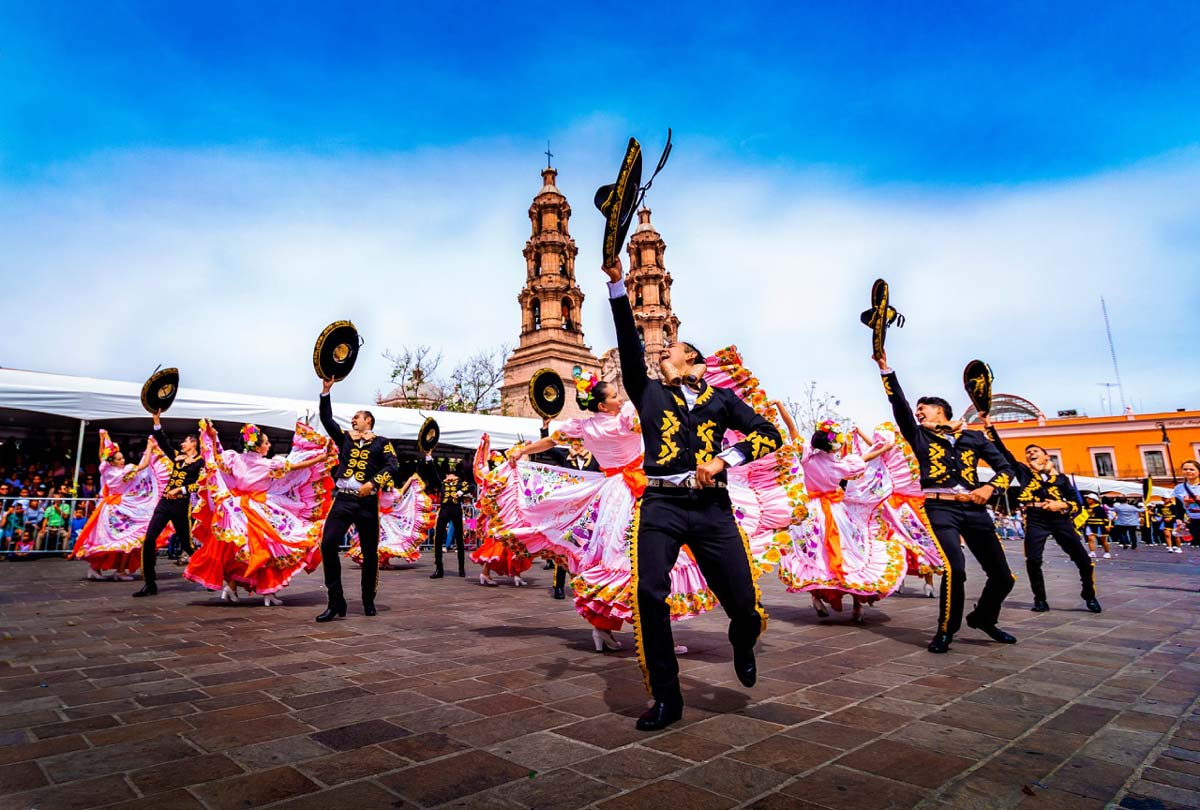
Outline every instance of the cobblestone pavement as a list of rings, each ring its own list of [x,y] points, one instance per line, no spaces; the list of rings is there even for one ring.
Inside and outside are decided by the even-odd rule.
[[[847,615],[819,621],[803,599],[786,594],[772,574],[763,580],[771,624],[759,647],[759,684],[746,691],[735,680],[720,613],[676,626],[676,639],[692,650],[681,661],[687,707],[684,720],[661,734],[639,734],[632,725],[646,698],[627,632],[623,651],[603,656],[592,651],[587,624],[548,594],[551,574],[534,568],[529,588],[482,588],[472,576],[430,581],[428,564],[381,573],[378,617],[366,618],[355,600],[346,620],[319,626],[311,620],[325,602],[318,576],[300,577],[284,594],[284,607],[225,603],[185,582],[168,563],[156,599],[130,599],[138,584],[84,582],[85,565],[57,560],[0,563],[0,808],[356,808],[689,808],[1091,807],[1200,808],[1199,550],[1177,555],[1147,549],[1099,563],[1101,616],[1084,611],[1070,564],[1053,548],[1046,568],[1052,612],[1033,615],[1023,574],[1001,620],[1021,643],[1002,647],[965,628],[949,655],[925,652],[937,607],[915,587],[869,611],[866,626],[852,626]],[[972,567],[967,593],[976,593],[983,577]]]

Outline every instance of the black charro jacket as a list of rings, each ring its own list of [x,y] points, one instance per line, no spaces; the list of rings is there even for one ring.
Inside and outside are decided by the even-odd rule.
[[[986,461],[996,474],[988,483],[1000,490],[1008,487],[1015,473],[1008,460],[982,432],[973,430],[945,433],[923,427],[917,422],[913,411],[900,387],[896,374],[892,371],[882,376],[883,387],[892,407],[895,421],[905,439],[910,443],[919,462],[922,489],[952,489],[959,486],[970,491],[980,486],[977,468],[979,461]]]
[[[743,434],[746,438],[734,446],[749,461],[756,460],[778,449],[781,444],[781,436],[773,424],[757,413],[731,390],[713,387],[702,381],[694,407],[689,410],[680,388],[649,377],[631,306],[626,295],[610,299],[616,329],[623,385],[638,411],[642,427],[645,448],[644,469],[649,476],[668,476],[695,471],[698,465],[709,461],[722,452],[721,441],[726,431],[732,429]],[[724,481],[724,471],[716,479]]]

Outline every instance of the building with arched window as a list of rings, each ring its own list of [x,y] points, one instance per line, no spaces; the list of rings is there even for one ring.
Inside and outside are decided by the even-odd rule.
[[[502,411],[508,415],[535,416],[528,402],[528,383],[536,371],[544,367],[552,368],[569,381],[575,365],[597,374],[601,363],[584,342],[581,314],[584,295],[575,280],[575,260],[578,250],[568,228],[572,209],[556,185],[557,169],[548,167],[542,171],[543,185],[529,208],[531,235],[524,248],[526,279],[518,298],[521,311],[521,328],[518,345],[505,364],[501,395]],[[563,414],[572,415],[579,412],[570,396]]]

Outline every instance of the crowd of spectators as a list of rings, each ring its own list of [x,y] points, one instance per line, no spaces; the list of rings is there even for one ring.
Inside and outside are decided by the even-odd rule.
[[[71,492],[74,471],[73,448],[57,446],[51,441],[6,441],[0,442],[0,552],[6,555],[26,554],[35,552],[68,553],[76,536],[94,507],[98,493],[98,471],[96,463],[82,465],[78,493]]]

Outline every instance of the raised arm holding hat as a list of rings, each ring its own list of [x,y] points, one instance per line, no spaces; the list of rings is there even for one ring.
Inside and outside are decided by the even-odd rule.
[[[1044,612],[1049,610],[1042,568],[1045,543],[1052,536],[1079,570],[1083,598],[1088,609],[1094,613],[1101,613],[1101,607],[1096,597],[1094,564],[1089,556],[1074,520],[1084,508],[1070,478],[1056,470],[1052,460],[1043,448],[1033,443],[1025,448],[1025,463],[1018,461],[1005,445],[986,414],[983,420],[988,438],[1005,457],[1014,472],[1017,486],[1017,503],[1024,508],[1025,526],[1024,548],[1027,572],[1034,598],[1033,612]]]
[[[946,565],[941,587],[938,631],[929,645],[929,652],[946,653],[960,627],[965,597],[965,559],[958,539],[962,538],[985,572],[986,582],[974,610],[965,618],[968,625],[1003,643],[1015,643],[1016,639],[996,626],[1003,600],[1013,588],[1013,578],[993,522],[984,506],[995,490],[1007,487],[1014,473],[1007,459],[981,432],[962,429],[949,421],[953,415],[949,402],[939,397],[921,397],[914,412],[900,387],[896,373],[889,367],[886,352],[875,358],[898,429],[911,446],[918,461],[926,511]],[[979,482],[977,466],[982,459],[996,472],[988,485]]]
[[[671,343],[661,354],[662,380],[650,379],[618,260],[603,268],[610,280],[609,295],[617,335],[623,385],[637,409],[642,426],[648,482],[638,510],[632,543],[634,621],[639,659],[654,705],[637,720],[639,730],[658,730],[681,718],[683,702],[666,598],[670,592],[670,572],[684,544],[691,550],[708,584],[730,619],[729,636],[733,648],[735,673],[745,687],[756,683],[755,644],[767,621],[751,571],[749,549],[733,517],[724,472],[726,467],[762,457],[778,449],[782,441],[778,430],[730,390],[711,386],[704,381],[704,355],[689,343]],[[746,438],[721,452],[721,438],[732,429]]]
[[[338,450],[338,467],[334,470],[335,498],[323,529],[322,542],[323,569],[328,596],[328,608],[315,619],[319,622],[327,622],[338,616],[345,616],[347,607],[341,583],[339,548],[351,525],[357,528],[363,558],[361,580],[364,615],[376,616],[374,600],[378,582],[379,490],[392,484],[398,472],[398,462],[391,443],[373,433],[374,417],[369,411],[358,411],[352,418],[350,431],[344,431],[334,419],[330,395],[333,379],[324,379],[319,405],[321,423]]]
[[[152,437],[171,464],[171,473],[148,525],[142,551],[143,587],[132,596],[145,597],[157,594],[156,573],[157,540],[169,523],[173,527],[185,555],[192,554],[190,509],[192,494],[198,491],[202,483],[204,465],[197,434],[186,434],[178,451],[161,423],[159,411],[154,411]],[[188,560],[180,559],[180,565]]]

